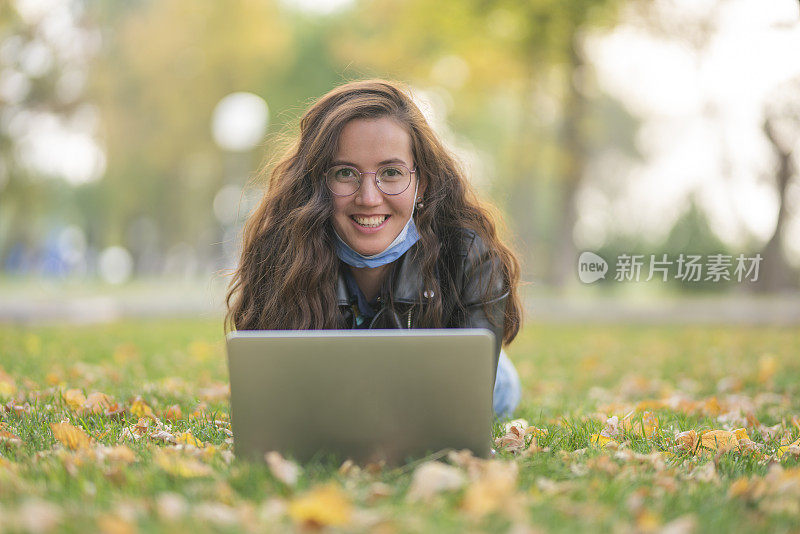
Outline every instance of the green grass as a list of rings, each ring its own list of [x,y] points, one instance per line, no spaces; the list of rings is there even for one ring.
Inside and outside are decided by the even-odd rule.
[[[500,448],[497,459],[519,466],[512,490],[502,489],[475,475],[464,486],[414,503],[406,496],[420,462],[402,468],[362,469],[340,474],[338,464],[322,461],[305,466],[295,488],[278,481],[266,464],[231,460],[231,445],[225,430],[229,404],[220,389],[228,382],[221,321],[175,320],[170,321],[127,321],[109,325],[27,327],[0,325],[0,370],[1,429],[17,436],[22,443],[0,438],[0,533],[34,530],[134,532],[289,531],[304,525],[303,518],[336,524],[336,511],[353,510],[339,529],[350,531],[419,532],[504,531],[511,527],[557,532],[583,530],[619,532],[656,530],[673,521],[691,531],[796,532],[800,523],[800,462],[791,452],[776,458],[779,445],[798,439],[800,410],[800,331],[787,328],[530,325],[507,350],[523,380],[523,402],[516,416],[549,433],[538,438],[539,451],[522,456]],[[166,408],[178,404],[183,416],[166,422],[174,436],[187,432],[204,443],[202,447],[181,447],[146,437],[133,441],[123,437],[124,430],[139,421],[131,405],[138,396],[162,419]],[[675,447],[675,434],[687,430],[731,429],[744,426],[757,451],[682,451]],[[632,421],[642,421],[642,411],[651,410],[659,426],[647,436],[631,430],[617,437],[618,449],[590,444],[590,437],[604,429],[606,417],[638,408]],[[121,415],[83,414],[63,399],[69,389],[109,394],[124,410]],[[67,420],[94,440],[87,449],[69,450],[54,437],[50,424]],[[102,457],[102,446],[126,445],[133,453],[132,463]],[[487,501],[500,499],[484,513],[470,513],[471,491]],[[310,493],[332,482],[339,502]],[[301,511],[303,499],[315,501],[321,510]],[[496,423],[495,436],[503,434],[502,422]]]

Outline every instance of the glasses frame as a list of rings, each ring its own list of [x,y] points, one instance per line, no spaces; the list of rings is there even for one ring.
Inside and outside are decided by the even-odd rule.
[[[366,171],[362,172],[352,165],[336,165],[329,168],[324,175],[327,189],[334,195],[338,197],[348,197],[356,194],[359,190],[363,182],[363,174],[374,174],[375,185],[382,194],[390,196],[395,196],[404,193],[409,187],[411,183],[411,175],[415,175],[417,168],[409,169],[405,164],[399,163],[392,163],[390,164],[382,165],[375,171]],[[377,174],[386,167],[395,167],[400,166],[409,171],[409,179],[408,183],[404,189],[397,193],[387,193],[381,189],[380,184],[377,178]],[[343,167],[351,169],[358,175],[358,187],[352,193],[344,195],[337,194],[332,190],[328,181],[328,174],[335,168],[339,168]]]

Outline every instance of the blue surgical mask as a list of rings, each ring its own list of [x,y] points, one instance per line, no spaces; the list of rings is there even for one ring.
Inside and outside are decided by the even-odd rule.
[[[352,267],[361,268],[375,268],[393,262],[401,256],[420,239],[413,219],[413,215],[416,202],[417,183],[415,184],[414,201],[412,208],[411,216],[401,231],[388,247],[381,252],[373,255],[367,256],[361,254],[352,249],[339,235],[334,228],[334,233],[336,237],[336,242],[335,244],[337,256],[343,261]]]

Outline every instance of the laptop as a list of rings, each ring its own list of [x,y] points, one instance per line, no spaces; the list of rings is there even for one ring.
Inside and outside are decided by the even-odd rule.
[[[349,459],[360,464],[379,462],[395,465],[445,449],[470,449],[476,456],[487,457],[490,451],[492,409],[494,333],[486,329],[417,329],[413,330],[243,331],[228,333],[227,348],[231,393],[231,417],[235,456],[239,458],[263,459],[265,452],[273,450],[301,462],[332,457],[338,461]]]

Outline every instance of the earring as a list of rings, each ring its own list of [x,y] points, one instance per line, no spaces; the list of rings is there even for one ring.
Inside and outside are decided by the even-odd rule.
[[[416,202],[416,206],[418,209],[424,207],[424,203],[422,201],[422,197],[417,197]]]

